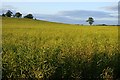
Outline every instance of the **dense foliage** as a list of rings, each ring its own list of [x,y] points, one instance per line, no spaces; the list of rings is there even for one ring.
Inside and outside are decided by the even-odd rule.
[[[12,11],[8,10],[7,12],[2,14],[1,16],[4,17],[11,17],[18,18],[22,18],[22,13],[18,12],[17,11],[14,15]],[[26,14],[28,15],[24,16],[24,18],[33,19],[34,17],[32,14]],[[35,18],[35,19],[36,19],[37,18]]]
[[[33,15],[31,14],[26,14],[28,15],[24,16],[24,18],[33,19]]]
[[[3,67],[2,72],[3,76],[2,74],[3,79],[12,78],[10,79],[15,79],[24,78],[29,80],[31,79],[52,80],[113,80],[120,79],[120,54],[118,48],[118,31],[117,27],[107,27],[102,26],[100,27],[91,27],[75,25],[71,25],[63,24],[53,23],[42,21],[38,21],[27,19],[25,19],[3,18],[3,32],[2,37],[3,35],[3,41],[2,46],[3,44],[2,63]]]
[[[15,13],[14,17],[19,18],[23,17],[21,16],[23,15],[19,12]]]
[[[90,16],[86,22],[89,22],[90,25],[92,25],[94,21],[95,20],[91,17]]]
[[[13,13],[9,10],[8,10],[5,15],[3,13],[3,16],[10,17],[11,17]]]

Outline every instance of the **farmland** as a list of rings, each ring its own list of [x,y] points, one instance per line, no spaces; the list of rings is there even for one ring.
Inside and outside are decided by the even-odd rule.
[[[5,18],[3,18],[2,21],[3,24],[2,29],[2,65],[3,67],[2,72],[3,76],[2,74],[3,79],[9,78],[13,79],[22,78],[30,79],[51,80],[103,80],[115,80],[120,78],[120,54],[118,48],[118,27],[116,26],[84,26],[68,24],[64,24],[51,22],[35,20],[27,19]]]

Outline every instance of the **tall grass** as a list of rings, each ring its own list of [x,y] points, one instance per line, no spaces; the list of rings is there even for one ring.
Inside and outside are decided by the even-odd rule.
[[[3,64],[2,75],[3,79],[9,79],[7,78],[16,79],[20,79],[24,78],[29,80],[30,79],[52,80],[113,80],[120,79],[120,53],[118,49],[118,31],[117,27],[104,27],[106,26],[98,27],[91,26],[89,27],[85,26],[73,25],[62,24],[46,22],[44,21],[37,21],[25,19],[3,18],[3,32],[2,37],[3,35],[2,42],[3,40],[2,46],[3,44],[2,51],[3,51],[2,56],[2,66]]]

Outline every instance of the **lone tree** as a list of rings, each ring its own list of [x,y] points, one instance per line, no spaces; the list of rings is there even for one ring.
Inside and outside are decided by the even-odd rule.
[[[21,16],[23,15],[19,12],[17,12],[14,16],[14,17],[19,18],[23,17]]]
[[[95,20],[91,17],[90,16],[86,22],[89,22],[90,25],[92,25],[94,21]]]
[[[11,17],[13,13],[9,10],[8,10],[5,15],[7,17]]]
[[[26,18],[33,19],[33,15],[31,14],[29,14],[23,17]]]

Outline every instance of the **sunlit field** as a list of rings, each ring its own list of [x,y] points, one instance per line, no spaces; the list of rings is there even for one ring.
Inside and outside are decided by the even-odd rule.
[[[113,80],[120,79],[120,54],[118,48],[118,27],[116,26],[86,26],[67,24],[56,23],[43,21],[26,19],[7,18],[3,18],[2,20],[3,24],[2,29],[2,64],[3,68],[2,71],[2,75],[3,79],[9,78],[10,79],[20,79],[24,78],[29,80],[31,79],[50,80]]]

